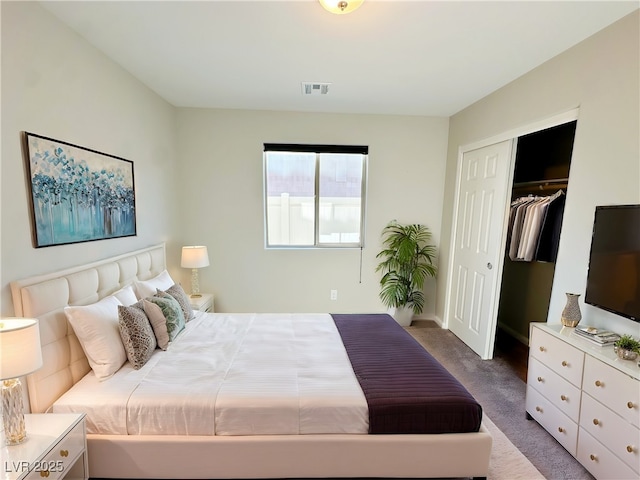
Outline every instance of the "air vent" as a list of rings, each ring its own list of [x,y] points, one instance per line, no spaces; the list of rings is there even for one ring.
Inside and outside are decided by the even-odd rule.
[[[302,82],[302,95],[326,95],[329,89],[330,83],[308,82]]]

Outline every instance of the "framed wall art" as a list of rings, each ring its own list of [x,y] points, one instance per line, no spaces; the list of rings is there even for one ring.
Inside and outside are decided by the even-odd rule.
[[[61,141],[23,131],[23,147],[29,191],[34,247],[43,247],[136,235],[136,218],[133,162],[125,159]]]

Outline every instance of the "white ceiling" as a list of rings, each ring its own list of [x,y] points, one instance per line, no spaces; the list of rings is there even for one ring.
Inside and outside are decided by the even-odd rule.
[[[638,8],[640,1],[494,1],[426,1],[366,0],[359,9],[347,15],[331,15],[315,0],[263,1],[44,1],[43,6],[174,106],[190,107],[441,116],[452,115]],[[329,94],[324,96],[302,96],[301,82],[330,82]]]

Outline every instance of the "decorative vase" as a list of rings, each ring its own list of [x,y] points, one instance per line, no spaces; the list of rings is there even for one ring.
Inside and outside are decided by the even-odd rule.
[[[637,352],[630,350],[614,346],[614,350],[619,358],[623,360],[635,360],[638,356]]]
[[[563,326],[570,327],[576,327],[582,318],[581,313],[578,302],[578,298],[580,297],[580,294],[566,293],[567,298],[567,302],[562,312],[561,317],[561,322]]]

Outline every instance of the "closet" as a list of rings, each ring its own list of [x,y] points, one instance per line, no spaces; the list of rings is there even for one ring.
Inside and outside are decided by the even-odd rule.
[[[566,194],[576,126],[576,120],[550,128],[519,137],[517,141],[512,199],[511,215],[517,210],[517,203],[547,205],[538,211],[538,221],[547,222],[541,228],[526,231],[522,216],[527,213],[524,206],[520,210],[520,217],[510,217],[509,229],[505,254],[497,322],[498,326],[497,342],[520,342],[527,346],[530,322],[546,321],[547,317],[555,268],[555,255],[564,212],[564,198]],[[530,206],[528,211],[534,220],[533,212],[534,208]],[[529,253],[521,256],[517,253]]]

